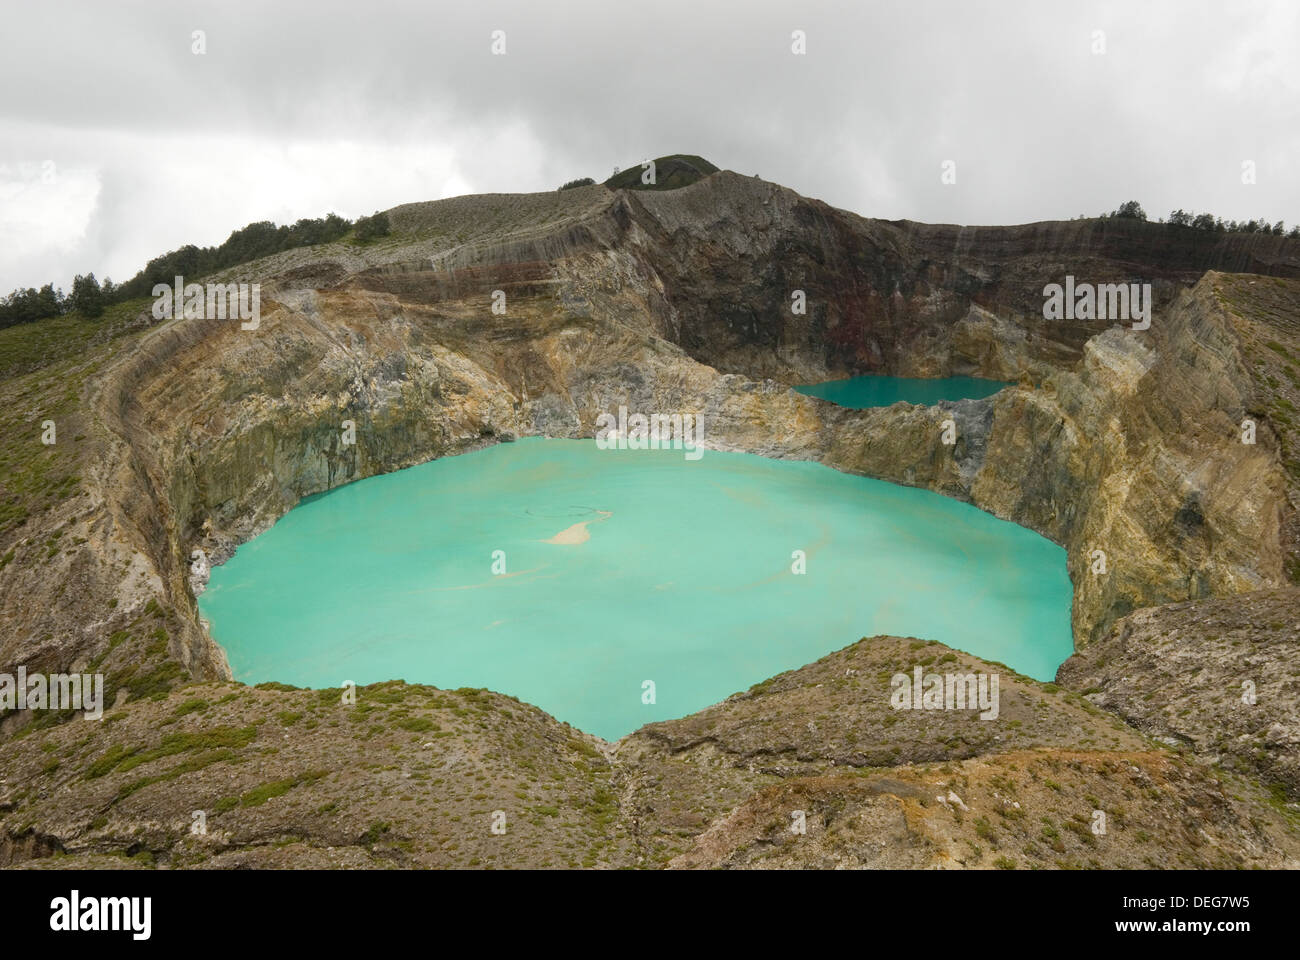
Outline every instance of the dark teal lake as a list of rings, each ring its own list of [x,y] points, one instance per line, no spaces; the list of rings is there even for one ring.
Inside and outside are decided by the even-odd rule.
[[[841,406],[857,409],[888,406],[898,402],[906,402],[918,405],[931,405],[942,400],[981,399],[992,395],[1010,384],[1005,382],[969,377],[935,378],[904,378],[881,376],[861,376],[852,378],[794,387],[797,392],[829,401]]]

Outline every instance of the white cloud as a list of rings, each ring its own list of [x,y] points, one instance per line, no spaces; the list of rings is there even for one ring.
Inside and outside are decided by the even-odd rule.
[[[220,244],[233,229],[263,218],[285,223],[334,211],[351,219],[408,201],[458,195],[509,182],[509,168],[541,150],[524,128],[508,128],[478,141],[493,153],[468,170],[462,161],[479,153],[474,144],[358,141],[230,137],[219,133],[170,135],[99,131],[87,147],[81,131],[31,130],[24,131],[54,145],[76,167],[61,167],[53,185],[40,182],[41,165],[33,163],[0,167],[0,290],[54,279],[68,290],[74,273],[90,271],[122,281],[136,273],[149,258],[187,243]]]
[[[0,265],[13,265],[13,284],[5,285],[0,277],[0,288],[6,292],[26,276],[25,286],[37,286],[52,279],[53,274],[39,272],[42,266],[63,262],[73,255],[84,240],[100,188],[99,180],[92,169],[60,168],[53,160],[0,166]],[[62,287],[70,289],[71,275]]]

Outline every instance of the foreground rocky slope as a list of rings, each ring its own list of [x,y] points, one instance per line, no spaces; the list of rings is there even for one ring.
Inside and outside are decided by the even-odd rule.
[[[925,641],[881,637],[866,640],[679,721],[654,724],[610,746],[511,698],[476,690],[445,691],[395,682],[358,689],[355,706],[343,703],[341,692],[204,683],[116,708],[100,723],[76,720],[7,743],[0,864],[51,867],[697,867],[701,866],[900,867],[1292,867],[1300,865],[1300,831],[1295,813],[1250,784],[1173,753],[1074,695]],[[988,721],[966,712],[892,710],[890,677],[915,665],[945,672],[1001,672],[1001,713]],[[804,832],[793,832],[795,811],[803,811]]]
[[[0,823],[11,862],[65,849],[84,856],[133,847],[124,839],[170,798],[202,810],[231,799],[229,859],[315,863],[375,824],[399,822],[385,800],[308,843],[277,848],[257,842],[268,822],[259,787],[293,781],[284,796],[309,796],[359,762],[354,786],[386,782],[352,720],[317,716],[318,694],[228,686],[176,692],[190,678],[220,682],[230,671],[196,616],[205,571],[306,496],[364,477],[524,435],[591,437],[598,414],[617,409],[704,414],[707,446],[801,459],[950,495],[1045,534],[1068,550],[1078,662],[1061,677],[1157,736],[1180,737],[1166,709],[1155,726],[1094,647],[1131,660],[1143,635],[1142,610],[1208,598],[1282,670],[1285,660],[1272,623],[1294,624],[1293,585],[1300,577],[1295,405],[1300,399],[1300,244],[1275,237],[1215,236],[1153,224],[1106,220],[973,229],[865,220],[762,181],[722,171],[677,190],[633,192],[596,185],[549,194],[469,197],[393,209],[394,236],[366,246],[345,242],[281,253],[220,278],[263,283],[261,325],[202,320],[152,321],[142,303],[56,342],[5,340],[4,427],[21,439],[0,460],[0,669],[103,671],[119,720],[94,729],[51,713],[0,717],[0,768],[13,798]],[[565,841],[511,854],[511,864],[706,863],[753,864],[763,806],[796,779],[870,817],[880,795],[838,782],[842,767],[891,767],[908,790],[935,782],[928,764],[959,763],[977,792],[1022,761],[991,759],[1028,749],[1072,755],[1079,784],[1133,767],[1208,804],[1218,775],[1203,760],[1173,761],[1142,740],[1078,726],[1075,701],[1037,698],[1014,728],[976,726],[929,739],[891,711],[879,716],[805,690],[799,728],[741,721],[759,693],[629,737],[614,751],[502,697],[422,691],[399,698],[455,715],[485,702],[511,713],[509,737],[489,748],[481,730],[456,730],[486,753],[525,751],[567,784],[575,762],[586,768],[556,805],[500,767],[445,780],[458,797],[486,777],[571,817]],[[791,383],[869,371],[907,375],[977,374],[1013,382],[989,400],[851,412],[792,392]],[[1110,321],[1045,321],[1041,288],[1070,274],[1091,283],[1151,281],[1157,300],[1150,330]],[[158,787],[133,785],[133,758],[90,778],[83,772],[116,745],[177,756],[157,740],[159,725],[189,700],[205,702],[174,718],[180,731],[225,730]],[[1205,761],[1241,754],[1245,771],[1297,799],[1288,713],[1271,762],[1245,762],[1245,748],[1198,750]],[[943,827],[944,861],[983,866],[1016,857],[971,839],[965,822]],[[72,791],[95,799],[61,808],[34,777],[33,743],[48,743]],[[1291,855],[1226,828],[1222,854],[1233,862],[1278,866]],[[1184,660],[1153,658],[1160,705],[1174,702],[1199,647],[1191,639]],[[400,769],[424,748],[398,716],[395,734],[372,732]],[[421,847],[409,863],[485,863],[492,848],[463,842],[463,861]],[[142,851],[187,864],[162,822]],[[484,810],[411,792],[412,816],[434,803],[462,818]],[[882,862],[825,840],[815,862]],[[90,824],[120,807],[126,818],[99,842]],[[1133,849],[1097,863],[1137,866],[1160,853]],[[1172,789],[1151,816],[1192,816]],[[1279,622],[1249,613],[1267,595],[1288,611]],[[1228,820],[1269,794],[1215,808]],[[59,442],[43,446],[36,424],[56,422]],[[712,823],[721,831],[699,849],[689,845]],[[754,821],[725,819],[752,801]],[[173,793],[193,773],[202,792]],[[941,441],[945,419],[956,428],[956,444]],[[1197,745],[1215,734],[1183,731]],[[300,720],[267,727],[280,712]]]
[[[1106,638],[1090,646],[1064,664],[1057,679],[1149,734],[1186,747],[1212,761],[1271,782],[1280,796],[1300,797],[1300,590],[1252,593],[1246,602],[1233,598],[1170,604],[1139,611],[1122,621]]]

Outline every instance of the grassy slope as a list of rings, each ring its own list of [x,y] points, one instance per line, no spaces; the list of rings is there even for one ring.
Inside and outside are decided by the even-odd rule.
[[[8,440],[0,449],[0,552],[8,551],[13,532],[31,516],[36,516],[75,494],[80,465],[84,423],[79,407],[82,385],[121,341],[135,336],[144,325],[136,319],[149,301],[137,300],[112,306],[101,319],[89,320],[75,313],[0,330],[0,430]],[[52,419],[56,426],[56,443],[48,446],[41,442],[42,423]]]

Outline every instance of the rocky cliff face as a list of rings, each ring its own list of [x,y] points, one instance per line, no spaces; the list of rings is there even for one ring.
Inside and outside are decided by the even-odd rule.
[[[1277,238],[1212,237],[1161,225],[1098,221],[974,229],[865,220],[764,182],[723,171],[676,191],[630,193],[598,185],[542,195],[471,197],[394,209],[394,236],[367,247],[337,244],[282,253],[225,277],[263,282],[261,326],[250,332],[229,321],[139,319],[61,370],[57,388],[41,370],[8,387],[32,417],[62,401],[77,441],[65,470],[76,490],[5,528],[0,544],[0,611],[11,628],[0,642],[0,666],[105,669],[114,698],[161,696],[184,677],[228,677],[223,656],[198,624],[194,596],[204,584],[203,562],[219,562],[306,496],[382,472],[523,435],[591,437],[598,414],[618,408],[703,413],[708,446],[804,460],[951,495],[1046,535],[1068,549],[1076,646],[1084,651],[1129,612],[1170,602],[1247,596],[1300,576],[1300,529],[1289,395],[1260,351],[1291,369],[1300,245]],[[867,371],[907,375],[973,374],[1015,382],[989,400],[851,412],[792,392],[790,384]],[[1069,275],[1091,283],[1151,281],[1157,298],[1148,331],[1107,320],[1045,321],[1041,290]],[[1273,273],[1282,307],[1265,309],[1238,291],[1233,277],[1206,268]],[[941,442],[944,420],[956,427],[956,444]],[[1241,442],[1245,419],[1255,422],[1254,443]],[[802,290],[807,311],[791,309]]]

